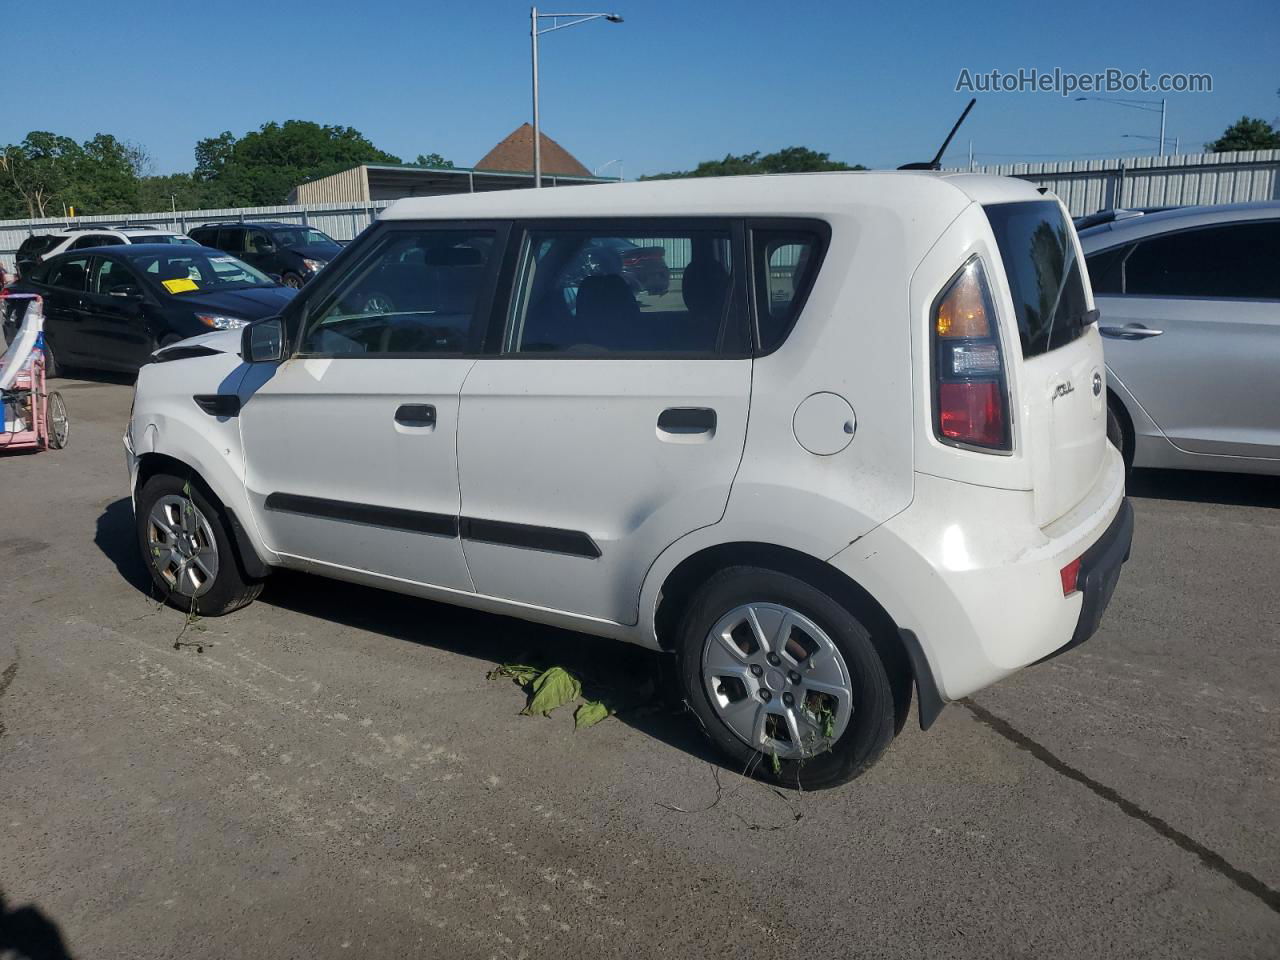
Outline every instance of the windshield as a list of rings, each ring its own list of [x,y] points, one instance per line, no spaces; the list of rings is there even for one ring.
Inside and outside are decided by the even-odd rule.
[[[223,292],[246,289],[278,286],[269,277],[243,262],[229,255],[185,251],[132,258],[133,265],[170,295],[178,296],[189,293]]]
[[[1060,206],[1052,200],[987,205],[984,209],[994,232],[1009,282],[1024,357],[1030,358],[1058,348],[1078,338],[1086,327],[1086,298],[1070,223],[1063,217]]]
[[[272,231],[272,235],[277,245],[287,248],[322,246],[338,247],[337,242],[321,231],[309,228],[298,228],[296,229],[285,229]]]

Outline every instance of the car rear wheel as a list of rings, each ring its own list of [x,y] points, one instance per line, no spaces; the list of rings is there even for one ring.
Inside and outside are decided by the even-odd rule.
[[[217,617],[250,603],[261,592],[262,584],[247,577],[242,572],[220,508],[195,483],[170,474],[158,474],[147,481],[136,499],[136,522],[139,545],[153,582],[166,604],[185,612]]]
[[[865,626],[845,607],[821,591],[792,576],[761,568],[733,567],[713,576],[695,595],[686,609],[678,634],[680,673],[687,703],[698,717],[708,738],[745,773],[789,786],[811,789],[838,785],[858,776],[874,763],[895,735],[895,707],[888,674]]]
[[[1108,401],[1107,412],[1107,438],[1122,454],[1126,473],[1132,469],[1134,457],[1134,441],[1132,429],[1128,425],[1128,416],[1117,410],[1117,401],[1112,399]]]

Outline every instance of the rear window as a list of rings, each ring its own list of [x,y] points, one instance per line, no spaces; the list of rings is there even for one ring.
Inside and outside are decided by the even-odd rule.
[[[18,257],[24,259],[33,259],[40,256],[63,241],[64,237],[53,235],[41,235],[39,236],[32,236],[23,241],[17,252]]]
[[[1086,297],[1070,225],[1054,200],[987,205],[985,211],[995,236],[1008,278],[1024,357],[1038,356],[1072,342],[1082,334],[1086,325]]]

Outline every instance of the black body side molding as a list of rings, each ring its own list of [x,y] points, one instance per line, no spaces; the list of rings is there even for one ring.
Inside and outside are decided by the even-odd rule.
[[[272,493],[265,500],[265,510],[276,511],[364,524],[438,536],[458,537],[457,516],[416,511],[283,493]]]

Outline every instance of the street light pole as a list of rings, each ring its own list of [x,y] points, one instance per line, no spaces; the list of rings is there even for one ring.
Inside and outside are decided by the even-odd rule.
[[[1126,107],[1154,112],[1158,109],[1161,115],[1159,142],[1159,156],[1165,156],[1167,100],[1162,98],[1160,101],[1119,98],[1112,98],[1081,96],[1074,99],[1078,102],[1092,100]]]
[[[542,185],[541,147],[540,138],[538,43],[538,12],[535,5],[531,10],[532,76],[533,120],[533,152],[535,187],[539,189]]]
[[[533,152],[535,188],[542,188],[541,132],[540,127],[539,91],[539,36],[543,34],[599,19],[603,19],[612,23],[622,23],[624,18],[614,13],[540,13],[535,5],[531,10],[531,48],[533,115]],[[549,19],[553,22],[551,26],[539,29],[539,20]],[[565,23],[559,23],[559,18],[573,18]]]

